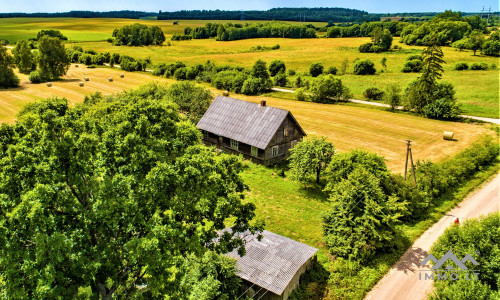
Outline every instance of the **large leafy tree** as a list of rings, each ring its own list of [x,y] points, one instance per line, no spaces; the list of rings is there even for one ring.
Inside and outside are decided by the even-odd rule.
[[[188,118],[196,124],[201,118],[208,108],[213,100],[213,96],[210,90],[204,88],[196,85],[190,82],[182,82],[171,85],[166,92],[166,98],[179,105],[180,110],[188,116]]]
[[[381,187],[379,178],[364,168],[355,168],[347,177],[331,188],[330,197],[331,206],[329,210],[323,217],[323,225],[324,239],[331,253],[337,256],[359,260],[365,260],[372,256],[377,250],[395,246],[397,231],[395,226],[406,210],[405,204],[398,201],[397,197],[385,195]]]
[[[315,176],[318,184],[320,181],[321,173],[326,167],[331,160],[334,154],[334,147],[330,142],[326,141],[326,137],[319,138],[314,136],[305,139],[297,144],[295,147],[290,150],[291,154],[290,159],[290,168],[291,178],[305,184],[309,182],[311,176]]]
[[[341,79],[337,78],[330,74],[320,76],[314,79],[308,90],[307,89],[308,94],[307,94],[311,101],[315,102],[324,103],[333,103],[337,101],[348,101],[351,96],[350,91],[347,87],[343,84]]]
[[[70,63],[70,59],[66,51],[64,46],[59,38],[53,37],[44,36],[39,39],[38,44],[38,53],[37,57],[38,65],[41,75],[45,79],[50,80],[54,80],[66,74],[68,70]]]
[[[244,241],[227,233],[215,241],[217,231],[224,228],[226,219],[231,217],[233,232],[255,231],[259,226],[250,226],[249,222],[254,216],[255,205],[241,203],[246,186],[238,175],[243,165],[237,157],[216,154],[210,149],[199,146],[200,132],[177,112],[176,106],[153,95],[147,96],[143,94],[126,93],[103,100],[98,96],[87,98],[84,104],[70,108],[66,100],[52,99],[32,104],[22,111],[16,124],[1,124],[0,130],[0,293],[14,299],[91,297],[105,299],[133,297],[139,293],[148,298],[171,294],[180,289],[186,259],[190,254],[200,258],[208,249],[220,253],[242,246]]]
[[[0,46],[0,88],[6,88],[18,86],[19,82],[19,78],[15,75],[13,70],[14,62],[12,56],[7,52],[7,48],[3,46]]]
[[[262,60],[260,59],[256,61],[252,68],[251,73],[252,76],[258,78],[263,79],[265,80],[269,78],[269,74],[267,70],[266,63]]]
[[[28,74],[36,68],[36,64],[35,59],[28,42],[24,40],[19,40],[16,44],[12,51],[14,57],[14,61],[18,68],[20,73]]]

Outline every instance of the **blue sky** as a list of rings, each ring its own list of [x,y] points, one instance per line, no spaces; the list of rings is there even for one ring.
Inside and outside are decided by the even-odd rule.
[[[182,1],[162,0],[66,0],[0,0],[0,12],[60,12],[74,10],[108,11],[113,10],[134,10],[155,12],[159,10],[168,11],[200,9],[251,10],[264,10],[277,7],[343,7],[363,10],[374,13],[415,12],[443,11],[447,9],[458,10],[466,12],[479,12],[484,6],[486,11],[491,5],[492,11],[499,11],[499,0],[419,0],[415,1],[395,0],[342,0],[330,1],[282,0],[259,0],[245,1],[223,0],[186,0]]]

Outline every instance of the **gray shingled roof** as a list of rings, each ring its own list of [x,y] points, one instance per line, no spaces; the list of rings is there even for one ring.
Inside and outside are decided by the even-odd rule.
[[[239,270],[238,276],[246,280],[278,295],[281,295],[300,268],[318,251],[318,249],[265,230],[261,233],[263,237],[259,242],[256,235],[252,235],[248,233],[244,238],[245,242],[246,255],[241,258],[235,250],[227,254],[225,254],[238,260],[237,266]]]
[[[256,147],[264,150],[268,145],[279,127],[290,111],[267,106],[261,106],[259,104],[221,96],[217,96],[211,105],[196,126],[200,129]]]

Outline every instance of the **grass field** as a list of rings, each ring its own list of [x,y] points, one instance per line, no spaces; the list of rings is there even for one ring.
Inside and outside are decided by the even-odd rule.
[[[356,148],[361,148],[376,152],[387,158],[389,168],[396,172],[403,172],[406,149],[405,139],[413,139],[414,159],[430,159],[436,161],[450,156],[466,147],[481,135],[489,131],[488,125],[478,125],[432,120],[401,113],[392,113],[384,110],[346,105],[333,105],[305,102],[267,97],[250,97],[242,95],[231,95],[233,97],[256,102],[266,100],[268,105],[286,109],[291,111],[309,135],[327,136],[339,151],[344,151]],[[14,89],[0,90],[0,121],[11,122],[15,120],[15,116],[25,104],[36,99],[46,98],[54,96],[65,97],[72,103],[83,101],[84,95],[98,91],[104,94],[111,94],[126,90],[135,88],[149,81],[157,81],[168,84],[176,81],[141,73],[123,72],[119,70],[107,68],[87,68],[81,64],[78,68],[72,65],[63,81],[54,82],[52,87],[48,87],[44,84],[30,84],[25,75],[21,75],[21,87]],[[457,141],[443,141],[442,136],[443,131],[454,131]],[[89,77],[90,81],[85,83],[85,87],[81,87],[77,84],[85,77]],[[113,77],[114,81],[108,83],[108,77]],[[215,95],[221,92],[211,88]],[[119,78],[121,73],[125,74],[125,78]]]
[[[408,55],[420,53],[424,47],[402,45],[398,43],[398,37],[393,42],[402,46],[404,50],[381,53],[359,53],[358,48],[360,44],[368,42],[370,38],[302,39],[253,39],[225,42],[218,42],[213,39],[184,41],[173,41],[170,46],[154,47],[135,47],[115,46],[105,41],[115,28],[138,22],[150,25],[160,26],[168,37],[175,33],[182,33],[184,28],[201,26],[208,22],[230,22],[228,21],[181,20],[174,26],[172,20],[141,20],[119,19],[31,18],[9,18],[0,20],[0,39],[7,39],[12,43],[19,39],[33,38],[40,29],[58,29],[69,38],[68,48],[76,42],[85,49],[92,49],[102,52],[114,52],[140,58],[150,58],[153,63],[181,61],[187,64],[204,63],[209,60],[222,65],[235,65],[250,67],[259,58],[269,62],[274,59],[282,59],[289,69],[293,69],[301,73],[306,72],[311,63],[320,62],[326,67],[333,66],[340,67],[344,59],[349,60],[348,74],[341,77],[346,85],[350,88],[355,98],[362,99],[363,90],[374,85],[382,89],[391,83],[398,83],[404,88],[409,82],[416,78],[419,74],[405,74],[400,72]],[[494,64],[500,66],[500,58],[472,55],[471,51],[458,51],[449,47],[443,47],[446,62],[444,79],[455,86],[458,100],[465,114],[487,117],[499,118],[499,70],[475,71],[453,71],[454,65],[458,62]],[[379,72],[373,76],[360,76],[352,75],[354,60],[367,58],[374,61]],[[256,45],[271,46],[280,43],[281,49],[270,51],[256,51],[250,49]],[[387,58],[387,73],[381,73],[382,67],[380,62],[383,57]],[[234,23],[259,22],[261,21],[229,21]],[[322,27],[326,23],[312,23]]]

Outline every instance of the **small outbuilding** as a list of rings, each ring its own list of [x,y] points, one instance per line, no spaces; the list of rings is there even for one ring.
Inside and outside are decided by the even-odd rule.
[[[249,297],[254,299],[269,300],[286,300],[294,289],[298,286],[300,277],[314,262],[316,253],[318,249],[271,232],[264,230],[261,234],[263,238],[259,241],[256,235],[249,233],[239,235],[244,239],[246,254],[240,258],[237,249],[225,255],[237,259],[238,276],[243,280],[242,291]]]
[[[294,117],[288,110],[267,106],[265,101],[255,103],[218,95],[196,126],[203,131],[203,141],[209,145],[213,145],[226,152],[237,154],[241,154],[246,158],[260,164],[269,165],[282,161],[289,157],[289,149],[293,148],[306,134]]]

